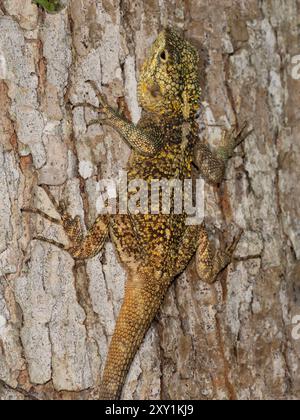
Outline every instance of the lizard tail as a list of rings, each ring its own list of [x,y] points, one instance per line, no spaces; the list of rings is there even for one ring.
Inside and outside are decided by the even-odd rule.
[[[122,305],[110,346],[100,388],[100,399],[107,400],[115,400],[120,399],[123,386],[132,361],[143,340],[146,333],[160,306],[165,294],[167,287],[163,287],[150,281],[148,284],[141,284],[137,281],[127,282],[125,293],[124,301]]]

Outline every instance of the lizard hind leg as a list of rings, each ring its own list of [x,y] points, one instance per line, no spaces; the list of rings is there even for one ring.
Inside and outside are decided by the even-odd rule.
[[[21,212],[36,214],[40,216],[44,219],[48,221],[57,225],[62,226],[69,240],[72,244],[76,246],[81,242],[83,237],[83,233],[81,225],[79,216],[72,218],[67,211],[67,204],[64,199],[57,203],[57,202],[47,185],[39,185],[45,192],[56,211],[59,215],[59,219],[50,216],[44,212],[38,209],[32,208],[23,208]],[[63,249],[67,249],[65,246],[55,241],[40,236],[34,238],[56,246]]]
[[[209,284],[214,283],[217,279],[218,274],[222,271],[231,263],[233,254],[238,244],[243,233],[242,229],[239,234],[235,237],[231,244],[224,250],[217,250],[215,253],[213,250],[209,240],[207,231],[204,225],[203,225],[200,232],[200,244],[196,256],[196,264],[197,272],[201,280]]]
[[[196,253],[199,243],[199,237],[202,227],[203,226],[197,225],[191,225],[193,226],[188,226],[182,238],[180,246],[178,250],[174,272],[172,273],[174,277],[182,273],[188,265],[190,261]]]
[[[60,219],[56,219],[49,216],[40,210],[27,208],[22,209],[23,212],[27,212],[37,214],[49,221],[63,227],[64,231],[67,236],[70,243],[69,247],[50,239],[40,236],[33,238],[55,246],[68,252],[75,259],[82,260],[94,257],[96,255],[101,251],[108,235],[109,217],[104,215],[99,216],[92,227],[90,228],[85,237],[84,236],[79,216],[72,217],[67,211],[67,203],[62,200],[58,204],[47,186],[41,185],[60,217]]]

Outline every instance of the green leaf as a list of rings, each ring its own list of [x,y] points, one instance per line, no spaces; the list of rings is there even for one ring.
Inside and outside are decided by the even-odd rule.
[[[33,3],[43,8],[49,13],[55,13],[60,11],[63,7],[60,2],[60,0],[32,0]]]

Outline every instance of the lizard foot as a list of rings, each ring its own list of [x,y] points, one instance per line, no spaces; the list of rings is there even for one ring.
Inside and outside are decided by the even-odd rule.
[[[50,222],[63,227],[71,245],[70,247],[66,247],[66,246],[56,241],[52,240],[39,236],[34,237],[35,240],[46,242],[59,248],[69,252],[73,257],[72,252],[76,247],[82,240],[83,234],[82,230],[79,216],[72,218],[70,214],[67,212],[67,208],[68,204],[65,200],[62,200],[58,203],[57,203],[48,186],[44,185],[40,185],[41,188],[43,188],[61,219],[54,218],[48,215],[44,212],[38,209],[34,208],[29,208],[27,207],[20,210],[23,212],[36,214],[49,221]]]
[[[199,248],[197,252],[196,263],[196,267],[200,278],[205,282],[209,284],[213,284],[217,280],[218,274],[226,268],[232,261],[234,252],[243,234],[242,228],[240,231],[229,245],[224,249],[219,249],[214,253],[210,245],[208,238],[207,232],[205,228],[203,228],[201,234],[200,244]]]
[[[225,161],[232,157],[235,149],[254,131],[248,129],[248,122],[244,122],[241,128],[234,127],[234,128],[228,131],[224,131],[223,134],[220,147],[219,146],[218,152],[219,156]]]
[[[79,107],[83,107],[88,108],[97,113],[98,117],[91,120],[87,123],[87,127],[98,124],[108,124],[110,119],[116,112],[109,106],[106,98],[99,90],[95,81],[87,80],[86,82],[91,86],[99,102],[99,106],[96,106],[90,103],[86,102],[80,102],[72,105],[72,109]]]
[[[230,258],[230,262],[232,259],[232,257],[242,236],[244,232],[244,230],[242,229],[240,229],[239,233],[235,236],[231,244],[225,249],[224,253],[227,254]]]
[[[231,134],[231,138],[233,143],[233,150],[241,144],[249,135],[253,133],[254,129],[248,130],[249,123],[245,121],[240,129],[236,128],[236,127],[232,130]]]

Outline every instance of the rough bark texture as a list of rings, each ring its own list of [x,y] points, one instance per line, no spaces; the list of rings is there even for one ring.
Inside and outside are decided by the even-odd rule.
[[[246,261],[233,263],[214,286],[203,285],[196,276],[193,264],[172,286],[161,310],[133,364],[123,394],[125,399],[296,399],[300,397],[300,342],[292,339],[291,328],[293,316],[300,315],[300,150],[299,131],[300,109],[300,81],[292,77],[292,58],[299,53],[299,30],[300,2],[295,0],[145,0],[70,0],[68,7],[57,15],[47,15],[28,0],[0,0],[0,399],[87,399],[98,382],[122,298],[125,274],[118,262],[112,245],[108,243],[103,254],[77,268],[68,254],[32,239],[35,234],[65,240],[59,229],[38,217],[20,214],[23,206],[37,206],[55,217],[55,213],[39,183],[49,184],[57,198],[68,197],[72,215],[79,214],[88,226],[96,218],[97,181],[102,178],[116,177],[127,161],[129,149],[111,129],[98,126],[85,128],[91,112],[80,107],[73,109],[72,104],[86,100],[96,103],[94,94],[83,82],[91,78],[101,85],[112,105],[125,101],[131,119],[137,122],[140,112],[136,97],[136,82],[142,61],[162,25],[170,24],[186,31],[186,35],[199,49],[202,59],[201,73],[203,84],[203,121],[207,124],[228,125],[248,120],[255,130],[230,162],[225,183],[219,188],[207,187],[207,220],[215,237],[227,238],[230,224],[238,225],[246,230],[236,254]],[[221,130],[217,127],[206,127],[202,135],[215,145]]]

